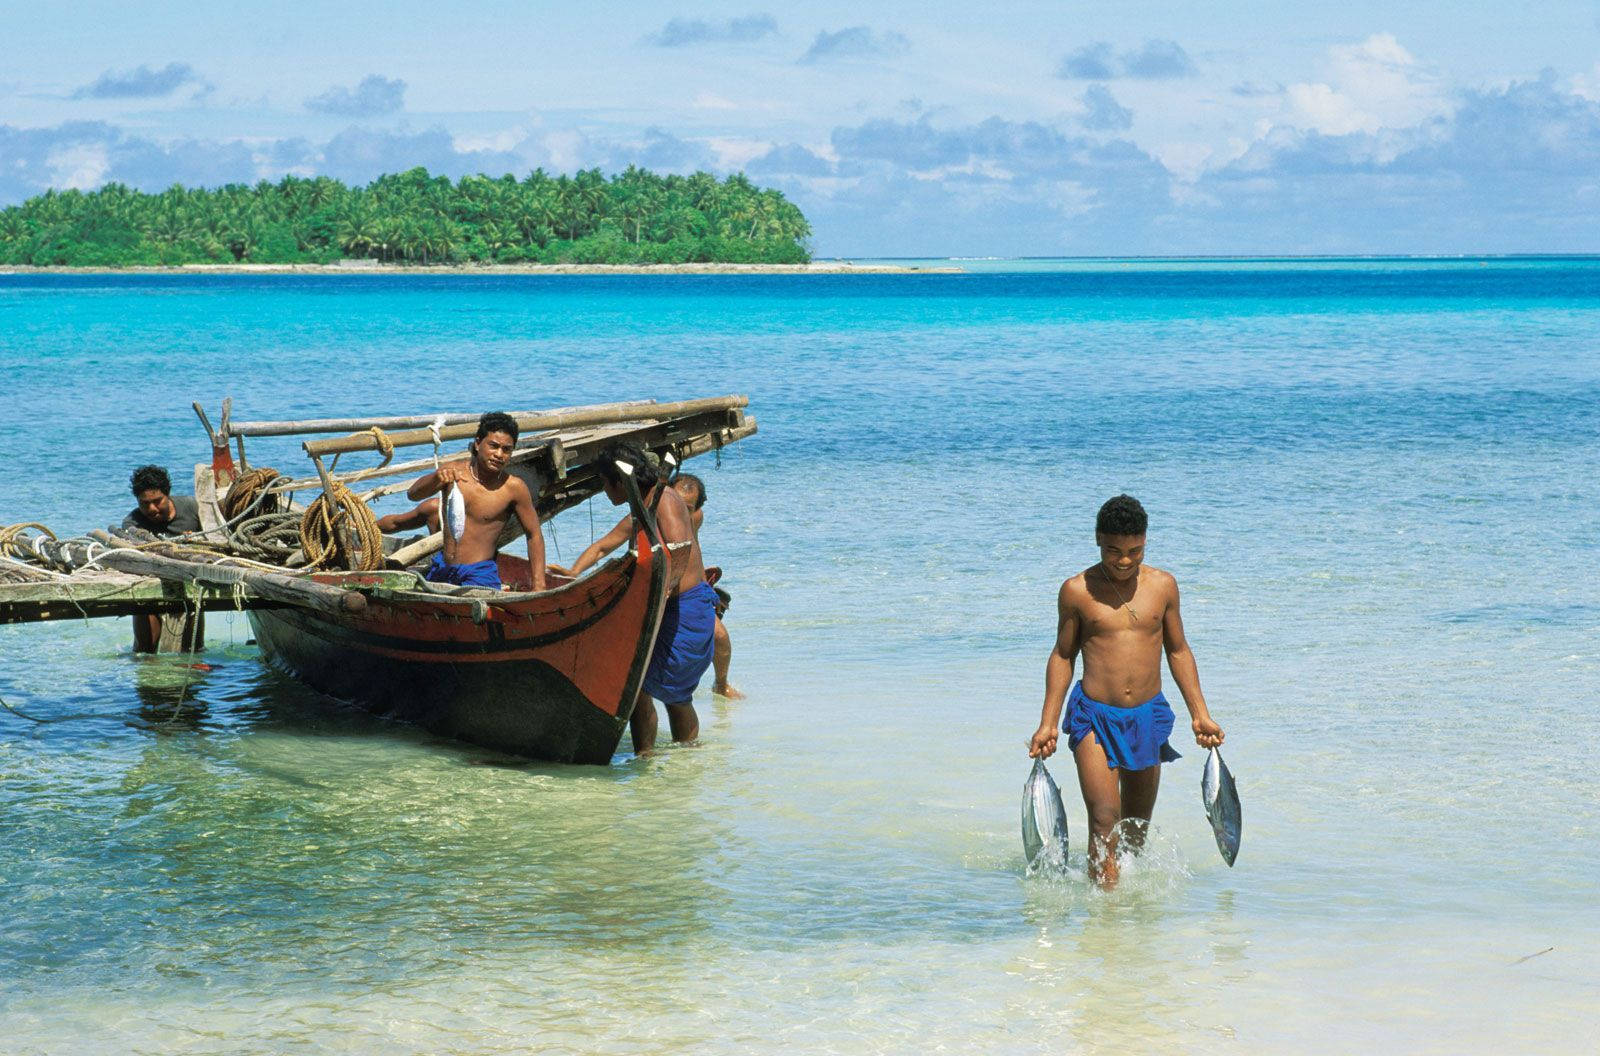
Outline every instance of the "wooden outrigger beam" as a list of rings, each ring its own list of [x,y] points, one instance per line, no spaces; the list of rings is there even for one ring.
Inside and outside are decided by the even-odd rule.
[[[378,428],[383,430],[425,428],[442,417],[447,426],[476,423],[481,415],[477,413],[454,413],[450,414],[375,417],[360,417],[274,421],[252,421],[227,424],[219,434],[224,437],[262,437],[353,432]],[[655,400],[638,400],[599,405],[610,408],[630,408],[649,411]],[[509,412],[514,417],[528,417],[536,414],[557,413],[587,409],[575,406],[539,412],[527,411]]]
[[[367,607],[366,583],[354,590],[282,569],[155,541],[136,542],[97,530],[86,539],[33,538],[27,546],[46,569],[7,558],[25,582],[0,582],[0,625],[95,617],[297,607],[338,615],[361,612]],[[601,490],[596,461],[606,445],[622,439],[683,462],[755,434],[758,423],[745,415],[746,397],[731,396],[663,403],[632,401],[514,415],[525,435],[512,461],[536,466],[542,485],[537,502],[543,521],[581,503]],[[277,491],[413,473],[433,465],[432,458],[336,474],[323,466],[322,456],[433,443],[435,436],[430,428],[412,428],[411,423],[431,424],[436,418],[420,416],[307,420],[299,422],[230,423],[231,401],[225,401],[221,428],[213,431],[201,408],[195,406],[215,449],[229,437],[290,435],[335,430],[402,427],[380,439],[372,432],[307,441],[302,445],[320,470],[318,477],[284,482]],[[442,536],[436,534],[413,541],[390,556],[390,567],[404,567],[441,548]],[[449,415],[438,440],[461,440],[476,433],[477,415]],[[513,520],[498,540],[501,547],[522,534]],[[408,486],[393,483],[375,489],[367,498]],[[442,459],[466,457],[457,451]]]
[[[199,606],[210,609],[294,606],[338,614],[364,611],[368,602],[364,594],[315,581],[309,578],[235,562],[191,560],[152,552],[98,530],[92,543],[72,540],[39,540],[35,551],[58,567],[90,571],[90,577],[0,586],[0,624],[83,617],[94,604],[98,615],[128,615],[141,612],[171,612]],[[109,584],[99,569],[123,575]]]
[[[543,432],[633,421],[646,422],[685,417],[703,412],[741,410],[748,405],[748,397],[728,396],[650,405],[605,405],[513,416],[522,432]],[[330,455],[383,449],[377,437],[369,432],[337,438],[306,441],[303,446],[307,454],[314,458]],[[431,429],[418,428],[387,433],[387,439],[394,447],[415,446],[432,443],[434,438]],[[441,441],[468,439],[475,435],[477,426],[474,420],[443,428],[438,435]]]
[[[45,581],[0,585],[0,625],[147,614],[173,614],[201,610],[206,612],[285,607],[283,602],[264,598],[249,590],[202,583],[186,584],[152,577],[110,572]]]

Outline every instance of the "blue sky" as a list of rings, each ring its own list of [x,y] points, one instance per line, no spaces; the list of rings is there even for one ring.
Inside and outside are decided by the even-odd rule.
[[[0,205],[55,187],[92,187],[113,179],[146,189],[325,173],[353,182],[419,164],[451,175],[579,168],[738,171],[783,190],[812,218],[818,255],[1600,252],[1600,3],[1552,0],[1527,9],[1502,3],[1193,4],[919,3],[360,3],[5,3],[0,4],[6,40],[0,71]]]

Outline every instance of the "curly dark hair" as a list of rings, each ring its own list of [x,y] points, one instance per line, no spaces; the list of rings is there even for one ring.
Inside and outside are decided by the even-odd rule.
[[[156,489],[164,494],[171,495],[171,481],[167,470],[163,467],[151,464],[139,467],[133,471],[130,480],[131,491],[136,497],[145,491]]]
[[[676,481],[688,481],[694,485],[696,492],[696,500],[690,505],[691,512],[701,508],[706,504],[707,494],[703,480],[696,475],[687,473],[681,473],[677,476]]]
[[[515,443],[519,436],[519,428],[516,420],[507,413],[498,411],[483,414],[479,421],[476,435],[476,439],[482,439],[492,432],[503,432],[509,435]]]
[[[1096,520],[1096,533],[1101,535],[1142,536],[1147,533],[1148,519],[1146,511],[1138,500],[1127,494],[1120,494],[1105,502],[1098,512]]]
[[[657,468],[639,447],[632,443],[619,441],[609,444],[601,451],[596,464],[597,471],[604,482],[618,484],[622,483],[622,471],[617,468],[618,461],[633,468],[633,477],[639,487],[641,495],[646,494],[659,482],[660,476]]]

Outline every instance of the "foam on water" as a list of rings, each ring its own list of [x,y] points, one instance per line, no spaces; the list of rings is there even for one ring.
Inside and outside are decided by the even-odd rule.
[[[205,448],[186,401],[234,395],[236,418],[466,409],[746,391],[762,433],[693,469],[708,479],[707,558],[727,569],[739,702],[703,702],[704,743],[593,769],[519,763],[334,707],[259,660],[242,617],[208,617],[210,671],[128,656],[124,622],[0,629],[0,697],[33,714],[107,716],[38,727],[0,713],[0,867],[9,903],[0,935],[0,1034],[8,1051],[1132,1052],[1574,1051],[1596,1039],[1600,802],[1584,739],[1600,695],[1600,513],[1589,486],[1600,474],[1600,270],[1591,262],[1096,264],[1073,271],[868,277],[474,278],[0,277],[0,522],[39,518],[69,533],[120,519],[133,464],[191,465]],[[1152,509],[1151,562],[1179,575],[1187,629],[1249,813],[1246,856],[1228,870],[1195,793],[1203,757],[1181,720],[1149,844],[1110,894],[1087,883],[1076,782],[1062,772],[1075,844],[1066,877],[1025,878],[1015,812],[1061,578],[1093,562],[1092,510],[1126,488]],[[616,514],[605,503],[565,515],[546,537],[552,556],[571,560]],[[294,444],[251,448],[264,464],[298,465]]]

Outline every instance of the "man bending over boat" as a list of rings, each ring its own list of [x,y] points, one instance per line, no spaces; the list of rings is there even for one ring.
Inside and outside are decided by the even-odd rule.
[[[125,529],[140,529],[162,539],[202,530],[197,500],[190,496],[172,496],[170,476],[162,466],[146,465],[138,468],[131,475],[130,488],[137,501],[137,507],[127,514],[120,525]],[[141,613],[133,616],[134,653],[155,653],[166,643],[168,651],[199,651],[203,646],[203,614],[197,613],[191,617],[180,614],[165,616]]]
[[[452,461],[412,483],[406,494],[415,501],[443,491],[439,514],[444,530],[443,552],[436,554],[424,577],[430,581],[494,589],[502,587],[496,560],[498,537],[513,513],[526,533],[533,591],[545,590],[544,546],[541,527],[531,493],[524,482],[507,471],[519,432],[515,419],[499,411],[482,415],[467,461]],[[451,488],[460,495],[465,515],[458,534],[447,512],[452,504]]]
[[[688,742],[698,737],[699,725],[692,698],[699,681],[712,662],[716,595],[706,580],[703,559],[687,504],[679,493],[662,479],[658,468],[635,445],[620,443],[606,447],[597,464],[607,498],[616,506],[627,502],[627,492],[619,462],[629,465],[645,505],[653,511],[663,544],[689,543],[687,547],[673,553],[668,601],[642,688],[629,724],[635,753],[642,754],[654,748],[658,730],[658,718],[653,701],[658,698],[665,706],[674,742]],[[581,554],[569,573],[576,576],[634,537],[636,530],[631,513]],[[553,565],[552,571],[567,572]]]
[[[1209,715],[1180,617],[1178,587],[1172,574],[1143,564],[1148,516],[1138,500],[1121,494],[1105,503],[1098,512],[1095,532],[1102,560],[1064,583],[1058,594],[1058,634],[1047,663],[1045,696],[1040,724],[1029,743],[1029,756],[1047,758],[1056,752],[1059,728],[1067,731],[1089,819],[1091,876],[1105,890],[1115,886],[1118,879],[1117,850],[1120,836],[1134,853],[1141,849],[1157,795],[1162,764],[1180,757],[1167,743],[1176,719],[1161,690],[1160,656],[1163,650],[1189,712],[1196,742],[1205,749],[1221,745],[1225,734]],[[1081,651],[1084,663],[1082,680],[1071,687],[1074,662]]]

